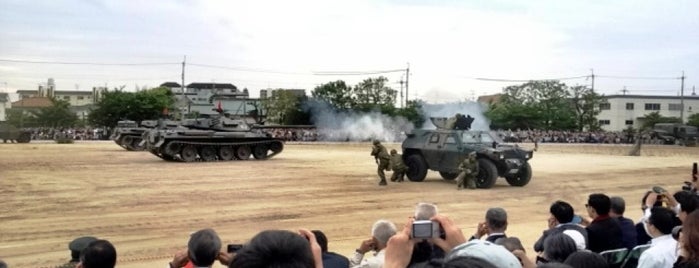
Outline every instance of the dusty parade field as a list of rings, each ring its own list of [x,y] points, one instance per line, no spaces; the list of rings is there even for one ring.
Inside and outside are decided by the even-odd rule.
[[[401,229],[417,202],[424,201],[437,203],[441,212],[453,218],[469,237],[487,208],[498,206],[505,208],[509,215],[508,235],[520,237],[529,251],[546,224],[550,202],[561,199],[570,202],[578,213],[583,213],[587,194],[598,192],[621,196],[627,200],[627,217],[637,220],[640,215],[640,200],[644,192],[655,184],[678,191],[682,181],[689,178],[692,162],[699,161],[699,149],[670,146],[644,146],[642,157],[622,156],[630,147],[601,145],[541,145],[531,162],[534,176],[530,184],[524,187],[510,187],[502,178],[491,190],[457,191],[454,182],[442,180],[437,172],[429,172],[425,182],[390,183],[386,188],[377,186],[376,168],[368,144],[287,144],[284,152],[270,160],[203,163],[172,163],[163,161],[145,152],[127,152],[111,142],[80,142],[64,145],[48,143],[0,144],[0,257],[11,267],[53,267],[69,260],[68,243],[75,237],[89,235],[110,240],[118,250],[118,267],[165,267],[178,249],[185,247],[190,233],[209,226],[217,231],[225,243],[241,243],[264,229],[322,229],[328,237],[330,250],[349,256],[370,234],[371,224],[379,219],[393,220]],[[387,144],[389,148],[400,149],[400,144]]]

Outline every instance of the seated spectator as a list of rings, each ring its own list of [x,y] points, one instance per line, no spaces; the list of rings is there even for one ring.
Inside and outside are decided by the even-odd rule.
[[[568,256],[569,257],[563,262],[573,268],[609,268],[609,264],[607,262],[600,254],[589,251],[584,250],[575,252]]]
[[[109,241],[105,240],[96,240],[89,243],[86,248],[83,249],[80,255],[80,263],[76,266],[79,268],[113,268],[116,263],[117,255],[116,251],[114,247]]]
[[[314,234],[308,230],[302,229],[299,234],[288,231],[280,230],[269,230],[260,232],[251,239],[249,243],[245,245],[238,251],[229,265],[230,268],[248,268],[271,267],[308,268],[322,268],[322,261],[320,245],[318,244]]]
[[[537,258],[537,264],[543,263],[556,262],[560,263],[564,262],[569,255],[578,251],[575,241],[570,236],[563,233],[551,235],[544,241],[545,246],[544,247],[545,249],[541,256],[542,257]]]
[[[333,252],[328,252],[328,242],[327,238],[323,232],[319,230],[313,230],[312,232],[315,236],[316,240],[320,246],[321,250],[323,266],[325,268],[349,268],[349,259],[344,256],[338,254]]]
[[[610,198],[603,194],[591,194],[588,199],[586,206],[588,214],[593,220],[586,228],[588,235],[588,242],[587,246],[589,250],[599,253],[606,250],[622,248],[621,237],[621,229],[617,220],[609,216],[611,204]]]
[[[480,239],[482,236],[487,235],[485,240],[494,243],[497,239],[506,237],[505,231],[506,231],[508,223],[507,220],[507,215],[506,211],[502,208],[497,207],[488,209],[485,216],[485,222],[480,222],[477,227],[476,233],[471,237],[471,240]]]
[[[210,229],[202,229],[192,234],[189,239],[187,249],[177,253],[170,264],[171,268],[185,267],[189,261],[196,267],[211,267],[216,260],[220,260],[221,257],[226,257],[222,262],[223,264],[227,265],[230,258],[226,256],[228,253],[221,252],[222,244],[220,238],[214,230]]]
[[[699,267],[699,210],[695,210],[686,217],[682,225],[682,230],[679,236],[679,256],[674,266],[672,267],[683,268],[694,268]]]
[[[550,207],[550,216],[548,220],[548,225],[549,229],[544,231],[541,237],[534,243],[534,249],[537,253],[545,251],[544,242],[547,237],[554,234],[562,233],[566,231],[579,232],[583,239],[578,249],[585,249],[587,246],[587,232],[585,228],[572,222],[575,215],[573,208],[569,203],[562,201],[555,201]]]
[[[610,198],[611,204],[609,216],[618,220],[621,229],[622,237],[622,247],[630,250],[631,249],[636,246],[637,242],[636,240],[637,235],[635,225],[633,221],[623,216],[625,209],[625,201],[622,197],[616,196]]]
[[[520,261],[510,252],[502,246],[487,241],[477,240],[471,240],[452,249],[452,250],[445,258],[445,265],[456,261],[455,259],[459,257],[471,257],[483,260],[496,267],[521,267]]]
[[[637,245],[644,245],[649,243],[651,239],[649,235],[646,233],[644,224],[643,220],[644,218],[643,216],[641,219],[635,226],[637,237]],[[654,191],[647,191],[643,197],[641,201],[641,209],[644,213],[648,207],[646,204],[649,196]],[[657,199],[657,195],[656,198],[651,200],[655,200],[650,207],[662,206],[662,201]]]
[[[427,240],[423,240],[416,243],[415,248],[411,257],[410,265],[414,265],[420,263],[432,261],[441,261],[444,257],[444,251],[440,248]],[[415,220],[429,220],[433,217],[438,214],[438,209],[436,205],[428,203],[417,203],[414,216]]]
[[[382,267],[384,263],[385,248],[389,239],[396,234],[396,228],[394,224],[386,220],[379,220],[372,226],[372,236],[370,239],[363,241],[359,248],[355,252],[354,256],[350,260],[351,267]],[[372,258],[364,259],[364,255],[368,252],[372,250],[376,252]]]
[[[652,238],[650,247],[641,254],[637,267],[642,268],[652,268],[671,267],[677,258],[676,250],[677,248],[677,241],[672,238],[671,233],[674,226],[674,212],[669,209],[661,207],[652,207],[650,217],[644,220],[645,228],[647,232]]]
[[[674,200],[678,204],[675,212],[682,223],[687,216],[687,215],[691,213],[696,210],[699,205],[699,197],[694,193],[690,191],[678,191],[673,195],[668,197],[671,201]]]

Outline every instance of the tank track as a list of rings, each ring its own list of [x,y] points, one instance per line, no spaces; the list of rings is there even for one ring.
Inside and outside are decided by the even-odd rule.
[[[175,140],[164,143],[161,147],[148,150],[153,154],[166,161],[191,162],[200,161],[207,162],[220,161],[247,160],[251,156],[258,160],[263,160],[268,159],[282,152],[284,146],[282,141],[278,140],[244,141],[246,142],[212,142],[190,141]]]
[[[141,151],[145,149],[145,147],[141,145],[142,137],[141,135],[129,134],[122,134],[122,136],[117,139],[114,140],[115,143],[121,147],[129,151]]]

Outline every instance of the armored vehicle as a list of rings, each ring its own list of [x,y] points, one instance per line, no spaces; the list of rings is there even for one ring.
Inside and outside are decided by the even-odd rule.
[[[662,139],[665,144],[675,144],[687,146],[697,146],[697,139],[699,139],[699,132],[697,131],[697,127],[684,125],[677,123],[658,123],[653,126],[652,134],[656,137]]]
[[[504,177],[511,186],[524,186],[531,180],[532,170],[528,161],[533,157],[533,151],[525,150],[515,145],[504,144],[496,133],[488,131],[474,131],[469,129],[472,119],[460,128],[453,127],[447,128],[448,122],[447,118],[430,118],[437,129],[433,130],[417,129],[408,134],[402,145],[404,161],[408,167],[407,176],[411,181],[424,181],[428,170],[438,171],[444,180],[454,180],[459,174],[458,164],[472,152],[476,151],[479,167],[479,172],[476,177],[476,184],[478,188],[491,188],[495,183],[498,177]]]
[[[272,138],[270,134],[262,131],[263,127],[249,125],[242,120],[236,120],[228,118],[222,114],[210,117],[183,120],[178,128],[162,129],[154,129],[145,133],[147,149],[153,154],[167,161],[181,161],[185,162],[202,161],[215,161],[248,160],[251,155],[256,159],[267,159],[283,151],[283,141]]]
[[[132,151],[139,151],[145,148],[141,145],[142,137],[143,133],[147,130],[154,127],[155,125],[146,121],[142,121],[142,126],[139,126],[135,121],[127,120],[121,120],[123,121],[118,121],[117,126],[111,138],[116,144],[122,147],[127,150]]]
[[[25,143],[29,143],[31,139],[31,132],[19,129],[16,127],[5,122],[0,122],[0,138],[5,144],[9,140],[10,142]]]

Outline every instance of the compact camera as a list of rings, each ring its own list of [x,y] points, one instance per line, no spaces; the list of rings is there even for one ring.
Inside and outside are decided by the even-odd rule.
[[[428,220],[417,220],[419,221],[414,221],[412,225],[412,229],[411,238],[426,239],[431,238],[435,238],[440,237],[441,232],[440,231],[440,223]]]
[[[241,249],[244,246],[241,244],[228,244],[227,247],[227,252],[230,253],[234,253]]]

